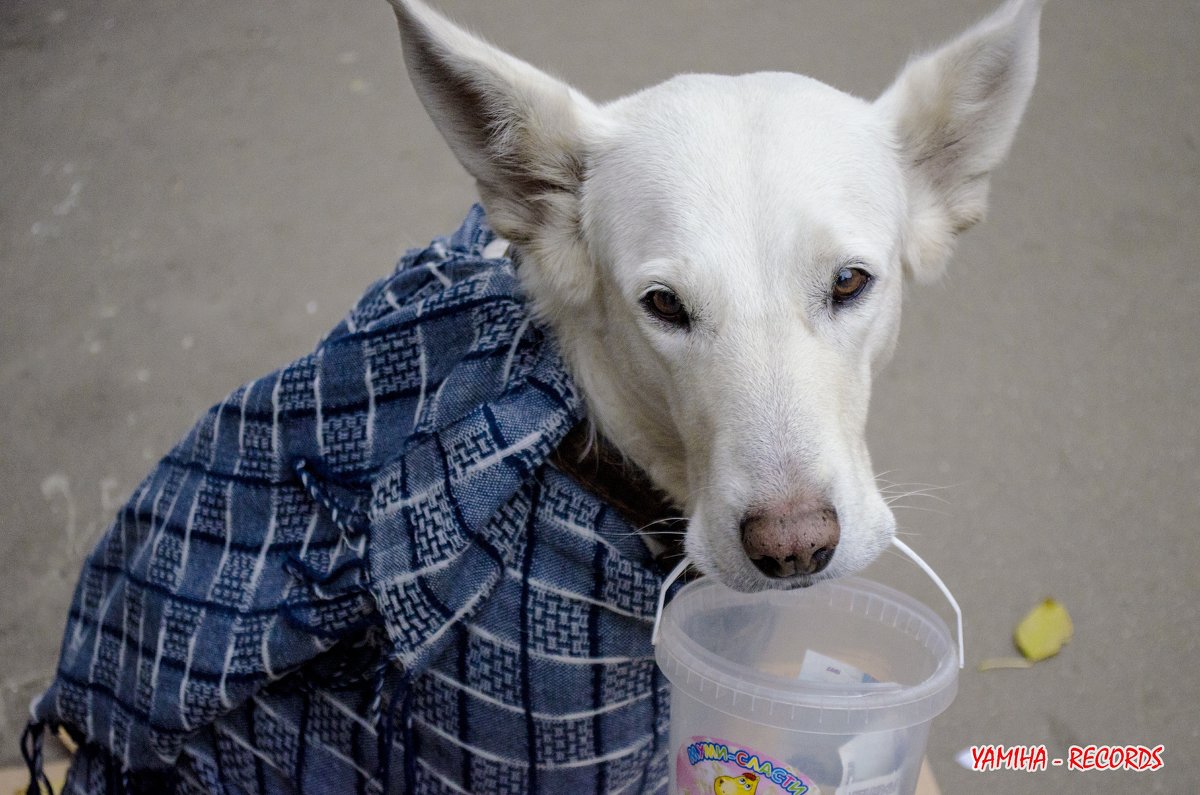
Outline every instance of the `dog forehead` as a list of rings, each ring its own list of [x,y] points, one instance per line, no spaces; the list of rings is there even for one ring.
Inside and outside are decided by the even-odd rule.
[[[760,73],[740,76],[683,75],[603,107],[608,121],[589,168],[584,197],[585,220],[611,259],[669,257],[682,247],[709,249],[715,256],[723,250],[778,252],[793,259],[797,245],[809,248],[843,237],[842,246],[868,247],[867,255],[885,256],[898,234],[904,201],[902,176],[888,128],[872,105],[810,78],[786,73]]]

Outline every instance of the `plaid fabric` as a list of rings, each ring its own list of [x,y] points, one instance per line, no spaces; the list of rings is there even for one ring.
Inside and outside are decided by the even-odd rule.
[[[583,404],[550,338],[529,318],[511,262],[482,256],[493,236],[477,206],[454,236],[405,255],[392,276],[373,285],[344,321],[308,356],[231,394],[209,412],[138,488],[84,565],[70,612],[56,679],[33,708],[34,727],[62,725],[83,743],[68,778],[68,792],[342,793],[658,792],[666,789],[667,684],[655,667],[649,637],[660,576],[633,527],[546,460],[561,439],[583,416]]]

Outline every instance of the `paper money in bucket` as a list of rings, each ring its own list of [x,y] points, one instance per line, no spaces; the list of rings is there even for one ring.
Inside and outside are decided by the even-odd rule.
[[[672,684],[670,742],[670,791],[678,795],[901,795],[914,792],[931,723],[955,698],[961,654],[944,622],[928,607],[897,590],[860,578],[843,578],[792,591],[737,592],[709,577],[682,587],[656,625],[656,661]]]

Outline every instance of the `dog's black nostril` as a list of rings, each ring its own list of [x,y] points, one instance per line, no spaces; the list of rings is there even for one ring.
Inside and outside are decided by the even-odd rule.
[[[765,556],[761,557],[752,557],[751,560],[755,567],[764,574],[773,578],[777,578],[787,576],[794,571],[794,562],[781,561],[772,557]],[[787,572],[784,571],[786,566]]]
[[[790,554],[782,558],[778,558],[768,555],[751,557],[751,561],[759,571],[772,578],[784,578],[799,575],[810,575],[818,573],[827,567],[833,558],[836,548],[835,544],[818,548],[809,555]]]
[[[831,561],[835,551],[835,546],[825,546],[817,550],[812,554],[811,567],[811,573],[816,573],[826,568]]]

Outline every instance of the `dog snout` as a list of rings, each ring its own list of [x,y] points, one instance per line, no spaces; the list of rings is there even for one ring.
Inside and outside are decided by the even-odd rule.
[[[815,574],[826,568],[832,559],[840,538],[840,528],[836,510],[829,503],[821,503],[750,512],[742,520],[740,529],[743,548],[754,565],[767,576],[778,578]]]

